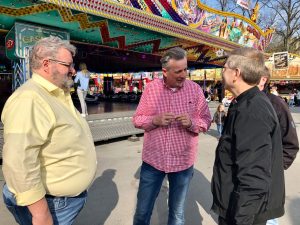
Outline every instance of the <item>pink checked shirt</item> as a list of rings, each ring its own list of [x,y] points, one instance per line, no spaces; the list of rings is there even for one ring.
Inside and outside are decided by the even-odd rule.
[[[167,173],[185,170],[194,164],[196,158],[198,142],[198,133],[207,131],[211,123],[211,116],[202,90],[199,85],[189,80],[185,80],[183,87],[174,91],[169,88],[165,85],[163,80],[157,79],[148,84],[142,96],[139,104],[133,118],[133,122],[136,128],[145,129],[142,160],[159,170],[163,171]],[[175,116],[186,113],[188,113],[192,122],[192,126],[187,129],[182,127],[178,121],[175,121],[168,126],[164,127],[155,126],[152,122],[154,116],[167,112],[175,113]]]

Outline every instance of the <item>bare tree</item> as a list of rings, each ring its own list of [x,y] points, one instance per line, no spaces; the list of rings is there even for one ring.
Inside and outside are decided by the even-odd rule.
[[[236,12],[238,10],[238,6],[236,4],[236,0],[217,0],[213,1],[203,1],[203,3],[208,5],[209,6],[213,8],[218,9],[222,11],[232,12]]]
[[[276,22],[275,24],[276,34],[280,36],[283,42],[284,50],[292,52],[299,50],[297,44],[300,40],[300,0],[274,0],[266,2],[267,7],[274,11],[276,16]]]
[[[229,9],[230,1],[231,0],[218,0],[216,1],[215,2],[215,7],[213,8],[217,8],[221,10],[222,11],[228,10]]]
[[[252,5],[251,5],[249,10],[243,8],[236,4],[236,0],[215,0],[213,1],[201,1],[205,4],[206,4],[211,7],[214,8],[221,10],[221,11],[232,12],[243,15],[243,16],[248,17],[250,18],[252,13],[252,9],[258,2],[260,5],[260,9],[266,8],[265,7],[265,2],[262,0],[255,0]],[[258,24],[262,23],[264,28],[266,27],[270,27],[270,25],[266,25],[264,15],[262,18],[261,15],[257,21]]]

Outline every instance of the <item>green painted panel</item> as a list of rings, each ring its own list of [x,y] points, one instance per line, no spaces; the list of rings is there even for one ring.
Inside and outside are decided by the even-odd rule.
[[[94,15],[87,15],[88,21],[82,20],[80,21],[84,21],[84,25],[92,28],[82,29],[78,21],[67,22],[63,21],[62,17],[56,9],[51,11],[29,15],[12,17],[10,16],[0,15],[0,29],[5,29],[10,30],[16,20],[17,21],[35,23],[48,26],[55,27],[66,30],[70,33],[70,39],[73,40],[82,42],[102,45],[106,45],[110,47],[119,48],[119,42],[125,41],[125,43],[120,43],[124,46],[132,45],[141,43],[156,40],[160,40],[160,48],[170,47],[177,39],[153,31],[140,28],[130,25],[110,20]],[[0,5],[12,8],[18,8],[32,5],[29,0],[15,1],[13,6],[8,0],[0,1]],[[129,48],[134,51],[151,53],[153,49],[152,44],[151,44],[140,47]],[[89,25],[96,22],[104,22],[106,26],[101,29],[99,26],[91,26]],[[73,16],[83,13],[75,10],[71,10]],[[101,39],[104,34],[105,40]]]
[[[127,24],[120,23],[113,21],[109,21],[109,33],[111,37],[126,36],[126,45],[129,45],[137,42],[150,40],[159,39],[163,38],[163,35],[155,35],[155,33],[154,32],[141,29]]]
[[[21,21],[35,23],[38,21],[39,24],[58,28],[67,30],[70,34],[71,39],[73,40],[82,41],[86,42],[87,40],[92,43],[103,44],[102,39],[100,36],[99,29],[97,28],[91,28],[84,30],[81,29],[79,24],[76,20],[76,22],[63,22],[60,17],[54,16],[49,16],[48,13],[41,13],[43,14],[35,15],[31,15],[19,17],[14,18],[18,21]],[[50,13],[55,15],[57,13],[55,12]]]
[[[31,0],[17,0],[19,1],[13,0],[1,0],[0,2],[2,6],[13,8],[19,8],[24,7],[31,6],[33,5],[33,1]]]
[[[14,25],[15,19],[15,17],[6,16],[1,14],[0,15],[0,29],[6,30],[10,30]]]
[[[15,28],[13,27],[6,36],[5,39],[5,45],[6,55],[8,58],[13,60],[17,58],[15,54]]]
[[[10,30],[15,21],[37,23],[43,26],[47,26],[59,28],[69,32],[71,40],[93,44],[104,45],[115,48],[119,48],[123,47],[130,50],[140,52],[152,53],[153,49],[153,45],[152,40],[159,44],[160,49],[171,47],[175,45],[180,45],[179,39],[150,30],[145,29],[93,15],[85,14],[79,11],[67,9],[70,11],[60,11],[65,15],[61,15],[58,10],[54,10],[28,15],[14,17],[0,14],[0,29]],[[0,7],[3,6],[11,8],[18,8],[31,5],[33,4],[31,0],[19,0],[21,1],[14,0],[10,1],[6,0],[0,0]],[[37,6],[43,2],[38,1],[36,4]],[[13,5],[9,2],[14,2],[14,5]],[[165,17],[169,17],[166,13]],[[30,13],[27,10],[26,13]]]
[[[38,40],[44,37],[50,36],[50,35],[62,37],[60,38],[65,39],[69,39],[69,35],[67,31],[62,31],[61,28],[55,28],[43,27],[42,25],[34,23],[27,23],[29,24],[17,22],[15,24],[6,36],[5,41],[7,43],[6,48],[6,53],[7,57],[11,59],[15,59],[19,57],[24,57],[24,48],[31,46]],[[13,23],[15,21],[10,19],[9,23]],[[26,22],[32,22],[29,20],[22,20]]]

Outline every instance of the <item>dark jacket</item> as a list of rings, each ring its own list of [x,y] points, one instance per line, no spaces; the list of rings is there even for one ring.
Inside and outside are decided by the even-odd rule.
[[[222,136],[217,147],[212,180],[213,205],[212,210],[222,217],[226,219],[230,225],[251,225],[254,223],[262,223],[269,219],[279,217],[284,214],[284,200],[285,200],[284,187],[283,158],[280,128],[277,116],[269,100],[264,93],[260,91],[257,87],[253,87],[237,97],[236,101],[232,102],[229,108],[225,122]]]
[[[299,150],[299,145],[297,133],[295,124],[288,106],[284,100],[278,96],[274,95],[270,93],[266,93],[267,96],[271,102],[274,108],[278,118],[280,124],[282,140],[283,152],[283,159],[284,169],[288,169],[293,162],[296,157],[297,153]]]

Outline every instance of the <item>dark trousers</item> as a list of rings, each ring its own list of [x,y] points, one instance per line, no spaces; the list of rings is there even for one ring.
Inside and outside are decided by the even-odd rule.
[[[218,220],[218,225],[232,225],[232,224],[224,219],[225,218],[219,217]],[[251,225],[266,225],[267,221],[266,221],[262,223],[257,224],[259,223],[253,224]]]

